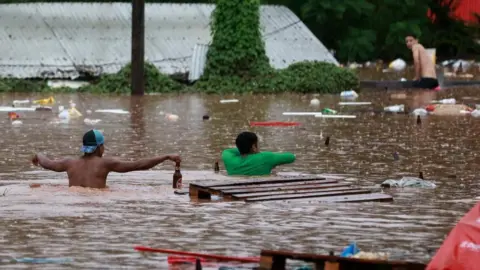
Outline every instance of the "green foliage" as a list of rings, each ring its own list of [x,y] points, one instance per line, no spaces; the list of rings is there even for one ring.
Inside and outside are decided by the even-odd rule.
[[[427,47],[435,47],[437,51],[437,58],[469,57],[480,54],[480,46],[474,40],[480,37],[480,28],[476,26],[466,26],[464,22],[455,19],[451,16],[462,0],[302,0],[261,0],[262,4],[285,5],[297,14],[300,18],[327,47],[336,51],[338,60],[343,61],[359,61],[379,59],[390,60],[397,57],[411,57],[411,53],[406,48],[404,42],[404,32],[415,32],[422,37],[420,42]],[[221,47],[221,44],[234,44],[233,40],[237,35],[243,40],[244,33],[246,22],[254,17],[244,16],[250,12],[258,12],[236,7],[227,15],[219,17],[219,21],[228,19],[231,23],[227,28],[231,36],[218,37],[220,45],[210,51],[212,55],[217,51],[225,51],[227,47]],[[210,65],[222,67],[215,72],[231,72],[226,63],[236,63],[236,59],[244,56],[232,54],[223,53],[212,57],[217,59]],[[214,0],[148,0],[152,3],[210,3]],[[225,8],[239,4],[240,0],[219,0],[218,4]],[[0,3],[46,2],[43,0],[0,0]],[[244,0],[241,6],[245,7],[257,5],[260,0]],[[66,2],[112,2],[107,0],[71,0]],[[257,67],[258,62],[265,63],[264,57],[260,53],[261,59],[250,65]],[[427,15],[429,9],[436,19],[431,21]],[[211,69],[207,69],[206,76],[215,76],[219,74],[210,74]],[[263,72],[261,68],[248,72]],[[131,2],[131,0],[117,0],[121,2]],[[62,2],[56,0],[48,2]],[[254,43],[255,47],[260,44]]]
[[[115,74],[108,74],[101,77],[90,85],[81,88],[77,91],[83,92],[102,93],[110,93],[125,94],[131,92],[131,64],[128,64],[118,72]],[[183,90],[184,88],[181,84],[175,81],[168,76],[161,73],[159,71],[155,66],[149,63],[145,63],[145,72],[144,76],[145,80],[145,93],[162,92],[177,92]]]
[[[348,0],[340,2],[336,0],[299,0],[295,2],[287,0],[277,0],[285,2],[295,10],[301,5],[300,12],[296,12],[323,43],[329,48],[337,51],[336,57],[341,61],[361,61],[377,59],[385,59],[390,60],[397,57],[410,58],[412,53],[406,49],[404,38],[407,33],[414,33],[421,37],[420,42],[427,47],[436,48],[438,58],[470,56],[479,53],[480,46],[473,41],[478,32],[478,28],[467,26],[462,22],[451,17],[452,12],[458,7],[459,0]],[[436,18],[433,22],[427,15],[429,8]]]
[[[329,63],[314,61],[310,62],[306,61],[290,65],[287,69],[279,71],[286,80],[287,84],[286,87],[292,91],[299,92],[337,93],[346,90],[358,88],[358,79],[355,73],[348,69],[341,68]]]
[[[196,89],[206,93],[226,93],[230,92],[243,93],[275,93],[288,92],[311,93],[337,93],[349,89],[356,89],[358,86],[358,80],[356,74],[351,70],[341,68],[329,63],[321,62],[312,62],[307,61],[293,64],[287,68],[280,70],[273,70],[268,73],[261,76],[251,77],[247,78],[238,76],[213,76],[208,79],[197,82],[194,87]]]
[[[47,91],[48,87],[46,82],[42,80],[27,80],[11,78],[2,78],[4,79],[0,79],[0,92],[43,92]]]
[[[332,64],[316,62],[306,62],[294,64],[283,70],[276,70],[272,69],[265,51],[265,46],[260,29],[260,0],[217,0],[217,6],[212,15],[211,27],[212,33],[212,43],[207,54],[207,61],[204,73],[200,81],[195,84],[194,88],[206,93],[246,92],[259,93],[298,92],[307,93],[311,92],[330,93],[335,93],[358,86],[358,81],[354,73],[340,68]]]
[[[30,92],[57,93],[74,92],[76,89],[68,88],[62,88],[64,87],[56,88],[52,88],[48,86],[46,80],[32,79],[27,79],[5,78],[0,78],[0,93],[5,92],[25,92],[32,93]]]
[[[210,26],[211,26],[212,42],[207,54],[207,61],[203,76],[204,81],[210,77],[223,76],[232,76],[249,77],[256,76],[268,73],[271,69],[268,58],[265,51],[265,46],[260,29],[260,0],[217,0],[217,4],[212,16]]]

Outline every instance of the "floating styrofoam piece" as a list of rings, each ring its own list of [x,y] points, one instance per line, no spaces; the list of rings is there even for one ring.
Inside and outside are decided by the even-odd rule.
[[[406,62],[402,59],[399,58],[393,61],[389,64],[389,69],[397,71],[401,71],[405,69],[406,67]]]
[[[123,114],[129,114],[129,112],[121,109],[98,109],[100,110],[95,110],[95,112],[102,113],[106,113]]]
[[[30,103],[30,100],[14,100],[13,103],[14,105],[21,104],[26,104]]]
[[[94,125],[99,123],[100,121],[101,123],[101,119],[93,119],[85,118],[84,121],[85,124],[90,125]]]
[[[316,114],[315,117],[318,118],[356,118],[356,115],[332,115],[320,114]]]
[[[27,107],[18,107],[4,106],[0,106],[0,112],[5,112],[22,111],[35,111],[36,109],[37,108]]]
[[[66,88],[77,89],[81,87],[89,85],[89,83],[88,82],[78,81],[58,80],[49,80],[48,82],[47,80],[47,85],[51,88]]]
[[[353,90],[348,90],[346,91],[342,91],[340,94],[341,97],[347,99],[353,99],[358,98],[359,95]]]
[[[284,112],[283,115],[300,116],[313,116],[319,114],[319,112]]]
[[[220,100],[220,103],[235,103],[240,101],[237,99],[226,99],[224,100]]]
[[[370,105],[373,103],[371,102],[340,102],[337,104],[343,106],[352,105]]]
[[[316,106],[320,105],[320,100],[316,98],[315,98],[311,100],[310,103],[311,106]]]

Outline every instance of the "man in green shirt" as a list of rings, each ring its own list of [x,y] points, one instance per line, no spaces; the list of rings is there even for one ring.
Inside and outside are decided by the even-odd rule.
[[[227,149],[222,152],[222,159],[228,174],[229,175],[258,176],[267,175],[271,174],[272,169],[279,165],[293,163],[295,160],[295,155],[287,152],[282,153],[266,152],[260,152],[258,148],[258,138],[255,133],[249,132],[241,132],[236,139],[236,144],[237,148]]]

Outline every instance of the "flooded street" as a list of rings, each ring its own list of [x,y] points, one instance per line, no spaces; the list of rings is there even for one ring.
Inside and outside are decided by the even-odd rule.
[[[308,106],[313,95],[248,95],[242,96],[154,95],[137,98],[124,96],[56,95],[55,112],[19,112],[24,125],[12,126],[6,112],[1,118],[0,191],[1,227],[0,238],[0,267],[11,269],[26,268],[26,264],[1,263],[2,259],[30,257],[41,258],[70,258],[74,261],[67,265],[49,264],[30,269],[169,269],[166,254],[141,254],[133,250],[134,245],[238,256],[258,256],[261,249],[283,249],[301,252],[324,253],[333,250],[337,253],[351,241],[355,241],[363,251],[389,252],[394,259],[428,262],[454,224],[474,205],[480,195],[478,171],[480,160],[480,119],[467,116],[425,116],[419,128],[415,116],[367,113],[369,106],[339,107],[339,95],[318,96],[321,102],[320,108]],[[436,189],[393,189],[386,192],[394,196],[393,203],[322,204],[308,201],[251,203],[191,203],[188,197],[173,194],[171,183],[174,166],[168,161],[150,171],[110,175],[106,192],[69,187],[66,174],[49,172],[33,166],[29,160],[35,152],[47,153],[50,157],[79,156],[83,133],[92,128],[81,119],[63,123],[55,122],[57,104],[67,105],[72,99],[86,118],[103,120],[92,127],[104,131],[106,155],[132,159],[175,153],[182,155],[182,171],[185,183],[197,180],[217,179],[224,182],[231,178],[213,173],[213,164],[224,148],[232,147],[237,133],[250,129],[260,136],[260,150],[289,151],[298,155],[295,163],[277,168],[277,172],[349,174],[348,180],[359,186],[370,187],[390,178],[417,176],[420,171],[437,185]],[[391,92],[361,92],[357,101],[371,101],[377,110],[389,105],[403,104],[414,109],[426,96],[407,94],[407,99],[392,99]],[[462,88],[439,92],[433,99],[455,98],[468,104],[480,103],[480,88]],[[300,112],[320,110],[326,107],[337,110],[342,114],[356,114],[357,119],[323,119],[310,116],[283,116],[282,112]],[[299,121],[300,127],[249,127],[249,121]],[[7,106],[14,100],[45,98],[49,96],[28,96],[24,94],[0,94],[0,105]],[[86,113],[98,109],[124,109],[132,114]],[[219,99],[239,98],[239,103],[220,104]],[[175,122],[165,119],[165,113],[177,114],[180,118]],[[41,188],[29,188],[30,183],[43,183]],[[395,161],[392,155],[397,150],[401,160]],[[326,136],[331,136],[329,148],[324,143]],[[208,122],[201,119],[206,113],[212,118]]]

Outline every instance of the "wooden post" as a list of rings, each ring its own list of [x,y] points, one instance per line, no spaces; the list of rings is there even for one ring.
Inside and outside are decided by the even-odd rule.
[[[145,0],[132,0],[132,28],[131,51],[132,51],[131,58],[131,95],[144,95],[145,90],[144,71],[144,51],[145,39],[144,35],[145,29]]]

